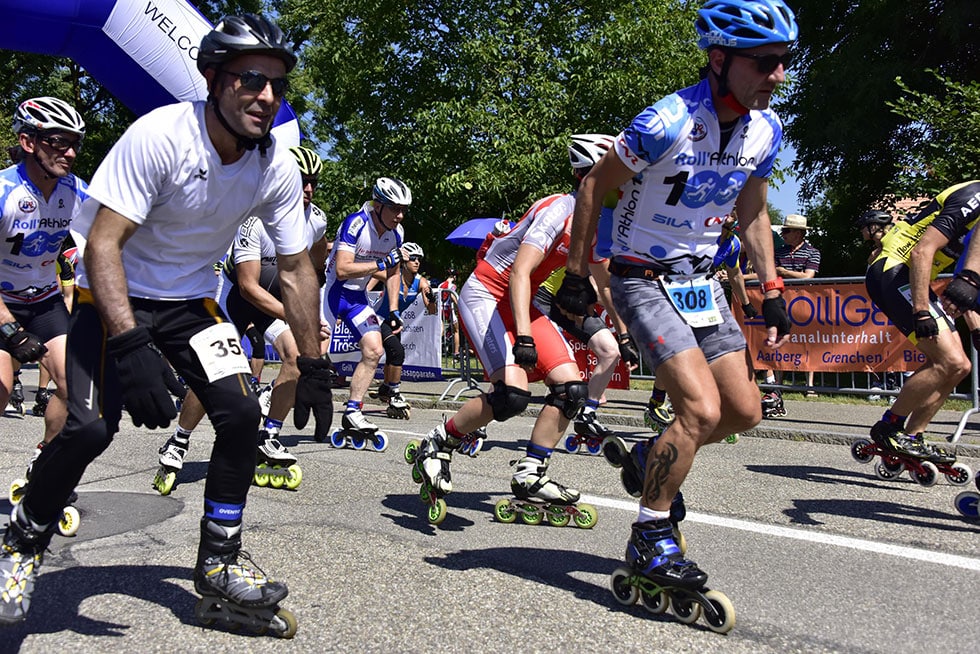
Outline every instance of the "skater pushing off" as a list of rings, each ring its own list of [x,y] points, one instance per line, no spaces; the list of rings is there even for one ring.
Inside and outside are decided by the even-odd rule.
[[[768,348],[779,348],[788,338],[790,323],[782,295],[783,281],[776,276],[770,222],[766,207],[768,183],[782,138],[781,122],[769,107],[775,88],[783,82],[797,35],[796,17],[782,0],[707,0],[695,22],[699,47],[708,54],[700,83],[667,96],[639,114],[616,139],[614,146],[582,181],[576,204],[566,277],[555,298],[560,307],[582,316],[597,300],[586,267],[590,246],[598,232],[599,256],[610,256],[612,298],[638,347],[671,399],[676,416],[648,453],[633,452],[644,482],[639,511],[626,546],[626,562],[612,575],[611,586],[616,600],[629,605],[642,595],[645,606],[659,613],[669,608],[683,622],[695,621],[702,611],[710,629],[727,633],[735,624],[734,608],[724,594],[706,589],[708,575],[680,550],[670,520],[671,506],[701,447],[752,427],[761,421],[761,408],[747,357],[745,340],[729,309],[721,285],[709,274],[725,216],[737,209],[743,242],[761,282]],[[672,217],[676,223],[694,226],[681,232],[651,222],[654,215]],[[619,195],[617,206],[600,218],[600,210],[610,193]],[[711,188],[707,197],[693,190]]]
[[[216,432],[205,488],[198,554],[192,570],[195,589],[202,596],[195,613],[204,624],[220,623],[290,637],[297,631],[295,616],[278,606],[288,593],[286,585],[269,577],[242,552],[244,508],[254,469],[260,406],[249,384],[249,365],[237,344],[241,338],[214,300],[214,268],[244,220],[257,215],[276,245],[285,312],[301,354],[297,397],[306,397],[306,387],[329,387],[328,363],[320,359],[317,278],[308,255],[299,170],[288,151],[269,132],[297,60],[279,27],[263,16],[226,16],[202,40],[196,62],[210,92],[207,101],[178,103],[157,109],[136,121],[110,151],[94,175],[75,228],[87,241],[78,274],[78,295],[68,336],[69,408],[65,428],[42,450],[23,501],[15,508],[0,550],[0,577],[6,581],[0,597],[0,622],[17,622],[27,618],[36,576],[62,507],[90,463],[110,445],[126,407],[136,426],[165,427],[177,414],[165,384],[166,357],[202,402]]]

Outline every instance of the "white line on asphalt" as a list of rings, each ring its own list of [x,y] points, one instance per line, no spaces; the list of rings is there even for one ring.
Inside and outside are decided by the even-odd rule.
[[[770,525],[688,511],[686,515],[686,521],[701,523],[786,538],[884,554],[975,571],[980,571],[980,559],[972,558],[891,544],[877,542],[807,530]],[[597,505],[629,511],[635,513],[637,509],[637,503],[595,496],[583,495],[582,500]]]

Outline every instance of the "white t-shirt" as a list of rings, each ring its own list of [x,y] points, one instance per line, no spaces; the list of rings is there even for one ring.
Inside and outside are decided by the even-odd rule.
[[[291,152],[274,142],[263,158],[258,149],[245,152],[243,157],[231,165],[222,165],[205,128],[205,102],[166,105],[138,119],[112,148],[96,172],[89,187],[89,199],[72,227],[86,238],[99,205],[104,205],[140,226],[124,246],[122,257],[130,296],[152,299],[173,300],[213,297],[215,288],[213,262],[220,260],[235,236],[238,228],[250,215],[260,218],[280,255],[295,254],[307,249],[308,239],[302,200],[301,176]],[[87,287],[84,266],[80,265],[79,284]]]

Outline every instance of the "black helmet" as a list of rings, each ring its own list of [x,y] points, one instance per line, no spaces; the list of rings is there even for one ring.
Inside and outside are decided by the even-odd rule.
[[[210,66],[219,66],[243,54],[265,54],[279,58],[285,63],[287,72],[291,71],[297,63],[297,58],[280,28],[274,23],[263,16],[254,14],[246,14],[239,16],[231,15],[223,17],[215,27],[202,38],[197,59],[197,67],[202,74]]]
[[[892,217],[889,213],[881,210],[870,210],[861,214],[856,221],[857,228],[859,229],[876,225],[879,226],[885,226],[889,225],[893,222]]]

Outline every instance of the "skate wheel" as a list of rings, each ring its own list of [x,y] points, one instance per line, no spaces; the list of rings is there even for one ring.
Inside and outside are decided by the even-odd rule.
[[[272,488],[277,489],[282,489],[286,482],[286,476],[278,473],[284,472],[282,468],[277,468],[274,473],[269,475],[269,484]]]
[[[338,449],[343,448],[346,444],[346,438],[340,431],[336,431],[331,434],[330,439],[330,443],[333,447]]]
[[[567,436],[564,443],[566,450],[570,453],[575,453],[579,450],[579,446],[577,436],[573,434]]]
[[[288,478],[286,478],[285,483],[286,487],[291,490],[296,490],[302,481],[302,471],[299,465],[293,464],[286,469],[290,473]]]
[[[414,464],[419,449],[421,445],[420,441],[413,439],[406,444],[404,451],[404,459],[407,464]]]
[[[26,488],[28,483],[26,479],[22,478],[18,478],[13,481],[10,486],[8,498],[12,505],[16,505],[20,503],[26,492]]]
[[[494,516],[499,522],[508,524],[513,523],[516,521],[518,513],[510,500],[505,498],[500,500],[495,504],[494,511]]]
[[[927,461],[922,461],[920,470],[913,469],[908,471],[913,480],[924,487],[932,487],[937,483],[939,476],[938,470],[934,463]]]
[[[875,446],[869,439],[858,439],[851,444],[851,455],[857,462],[866,464],[871,462],[875,456]]]
[[[80,515],[77,509],[72,506],[68,506],[63,509],[62,519],[58,522],[58,530],[61,535],[67,537],[74,536],[78,531],[80,524]]]
[[[701,607],[699,603],[690,597],[680,593],[671,595],[670,601],[671,609],[677,620],[683,624],[692,624],[697,621],[701,614]]]
[[[544,512],[538,507],[534,505],[525,505],[521,513],[521,518],[524,523],[528,525],[540,525],[544,519]]]
[[[387,437],[384,433],[379,431],[374,436],[372,440],[372,446],[376,452],[383,452],[387,449],[389,441]]]
[[[620,567],[615,570],[610,577],[609,586],[615,600],[621,605],[628,606],[635,604],[640,595],[639,589],[631,582],[635,575],[629,567]]]
[[[262,488],[270,484],[270,475],[265,471],[268,467],[264,462],[258,465],[253,478],[254,484]]]
[[[430,500],[432,494],[426,484],[422,483],[419,490],[419,497],[423,504],[429,504],[433,503]]]
[[[683,533],[679,530],[678,526],[674,525],[672,529],[673,534],[675,543],[680,551],[681,555],[686,555],[687,551],[687,546],[686,539]]]
[[[214,626],[216,619],[207,616],[208,607],[207,607],[203,598],[200,598],[195,605],[195,616],[200,624],[206,627]]]
[[[590,529],[597,524],[598,514],[596,508],[590,504],[581,503],[576,506],[578,510],[574,517],[576,526],[583,529]]]
[[[470,457],[476,457],[482,449],[484,442],[484,438],[477,438],[472,444],[467,453]]]
[[[740,437],[741,436],[737,433],[729,435],[725,439],[726,444],[735,444],[739,442]]]
[[[880,479],[888,481],[897,478],[901,471],[897,472],[890,471],[884,461],[879,461],[875,466],[875,475]]]
[[[899,458],[891,456],[883,456],[881,462],[888,472],[896,476],[900,475],[907,468],[904,462]]]
[[[423,481],[423,477],[422,472],[419,468],[418,464],[414,464],[412,468],[412,480],[417,484],[421,484]]]
[[[970,491],[965,491],[958,494],[954,500],[954,507],[962,516],[970,518],[976,518],[980,517],[980,494]]]
[[[161,495],[165,496],[169,495],[173,488],[175,483],[176,476],[176,472],[168,472],[163,475],[157,475],[154,481],[154,487]]]
[[[287,609],[280,608],[276,613],[275,619],[273,623],[270,627],[275,635],[280,638],[287,639],[293,638],[297,632],[298,624],[297,620],[294,614]],[[279,624],[281,621],[282,625]]]
[[[562,507],[556,506],[555,507],[551,507],[546,511],[548,523],[553,526],[558,527],[564,527],[568,525],[571,519],[571,515]]]
[[[968,485],[973,477],[973,473],[968,465],[958,462],[950,466],[951,472],[947,472],[945,476],[949,483],[955,486],[964,486]]]
[[[724,634],[729,632],[734,628],[736,620],[734,606],[727,596],[720,592],[715,590],[709,590],[704,593],[709,605],[707,608],[702,607],[702,611],[704,619],[710,629],[714,632]]]
[[[602,445],[601,441],[596,441],[594,442],[588,442],[586,446],[589,454],[594,455],[599,455],[602,451]]]
[[[621,468],[623,461],[627,458],[628,454],[625,444],[620,437],[613,436],[606,438],[603,442],[602,450],[604,458],[615,468]]]
[[[433,525],[439,525],[444,521],[447,515],[447,506],[445,500],[439,498],[428,508],[428,522]]]
[[[351,445],[353,449],[358,451],[363,450],[366,446],[366,440],[364,437],[356,436],[352,436],[350,440],[351,440]]]
[[[663,589],[659,589],[653,593],[641,592],[640,597],[640,603],[649,613],[659,615],[665,613],[668,609],[670,605],[670,593]]]

